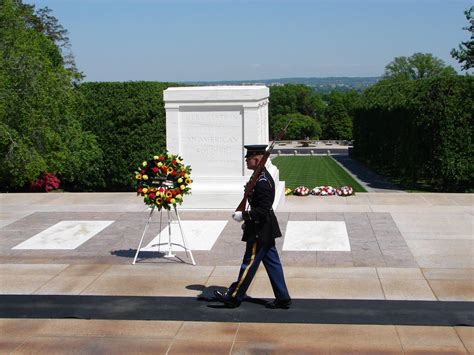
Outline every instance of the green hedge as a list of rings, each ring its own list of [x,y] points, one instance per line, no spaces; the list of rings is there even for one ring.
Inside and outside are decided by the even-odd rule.
[[[83,83],[77,88],[83,99],[77,108],[79,117],[81,117],[84,128],[94,134],[103,152],[104,165],[102,171],[102,177],[96,181],[95,191],[130,191],[132,187],[132,174],[137,163],[149,158],[166,147],[165,114],[163,99],[163,90],[171,86],[179,86],[175,84],[158,82],[115,82],[93,83]]]
[[[380,83],[365,91],[360,107],[356,109],[354,123],[354,156],[380,172],[398,179],[405,184],[425,184],[430,190],[441,191],[468,191],[473,189],[473,158],[474,152],[473,141],[474,78],[469,76],[454,77],[409,81],[398,83]]]

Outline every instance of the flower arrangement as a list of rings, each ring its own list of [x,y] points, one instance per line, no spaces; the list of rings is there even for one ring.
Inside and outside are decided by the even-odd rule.
[[[340,196],[347,196],[354,195],[354,192],[352,186],[348,185],[349,186],[343,186],[339,189],[336,190],[337,195]]]
[[[304,186],[298,186],[293,190],[293,194],[299,196],[305,196],[309,195],[310,191],[309,188],[308,188]]]
[[[180,156],[167,152],[162,154],[156,155],[152,159],[142,162],[135,172],[135,179],[137,194],[144,197],[144,203],[151,207],[155,206],[160,210],[163,208],[169,210],[171,206],[175,207],[177,204],[181,204],[183,200],[183,196],[191,193],[191,186],[192,180],[190,176],[191,171],[191,167],[183,164]]]
[[[335,195],[337,190],[334,187],[330,186],[317,186],[319,187],[315,187],[311,192],[312,195],[321,196],[328,196]]]
[[[306,196],[309,194],[316,196],[331,196],[335,195],[344,197],[353,195],[355,194],[352,186],[348,185],[347,186],[343,186],[339,188],[335,188],[331,186],[317,186],[311,190],[304,186],[299,186],[292,190],[288,188],[285,189],[285,196],[289,195]]]
[[[30,190],[33,191],[38,191],[49,192],[51,191],[59,188],[61,183],[59,179],[52,173],[43,173],[38,179],[30,183]]]

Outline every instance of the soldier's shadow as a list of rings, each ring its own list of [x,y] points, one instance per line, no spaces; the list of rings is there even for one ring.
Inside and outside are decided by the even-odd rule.
[[[225,292],[227,289],[227,287],[219,286],[211,285],[213,286],[206,286],[198,284],[193,284],[185,287],[188,289],[202,292],[197,296],[197,301],[208,302],[219,302],[217,298],[215,297],[214,292],[217,291]],[[243,302],[247,302],[256,304],[261,305],[266,305],[268,301],[263,299],[257,298],[253,298],[246,295],[242,301]],[[210,305],[207,307],[216,308],[226,308],[222,305]]]

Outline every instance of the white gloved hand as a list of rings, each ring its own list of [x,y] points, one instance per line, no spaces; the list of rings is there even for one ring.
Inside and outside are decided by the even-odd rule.
[[[237,211],[233,213],[232,216],[233,219],[238,222],[242,222],[243,220],[242,212],[238,211]]]

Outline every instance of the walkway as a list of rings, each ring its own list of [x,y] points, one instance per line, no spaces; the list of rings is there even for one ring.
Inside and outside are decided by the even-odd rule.
[[[88,194],[0,194],[0,310],[0,353],[64,353],[73,350],[79,353],[229,354],[282,353],[409,353],[413,352],[459,354],[474,353],[474,328],[465,325],[473,325],[474,277],[473,207],[474,194],[398,194],[380,193],[359,193],[350,197],[288,197],[276,212],[285,236],[278,241],[288,285],[296,306],[289,310],[266,310],[261,303],[272,296],[271,286],[263,269],[259,271],[248,293],[252,298],[235,310],[221,309],[212,300],[212,291],[226,286],[235,278],[243,249],[240,239],[240,226],[229,218],[230,211],[182,210],[181,217],[194,231],[189,236],[197,266],[165,258],[157,251],[144,252],[136,266],[130,264],[148,213],[139,198],[132,193]],[[70,250],[17,248],[62,221],[107,221],[112,222],[82,243],[76,238]],[[53,245],[44,233],[39,245]],[[205,237],[196,230],[213,225]],[[315,231],[325,231],[333,237],[328,240]],[[146,244],[156,236],[157,229],[147,237]],[[177,253],[184,262],[189,261],[183,252]],[[63,231],[58,237],[70,235]]]

